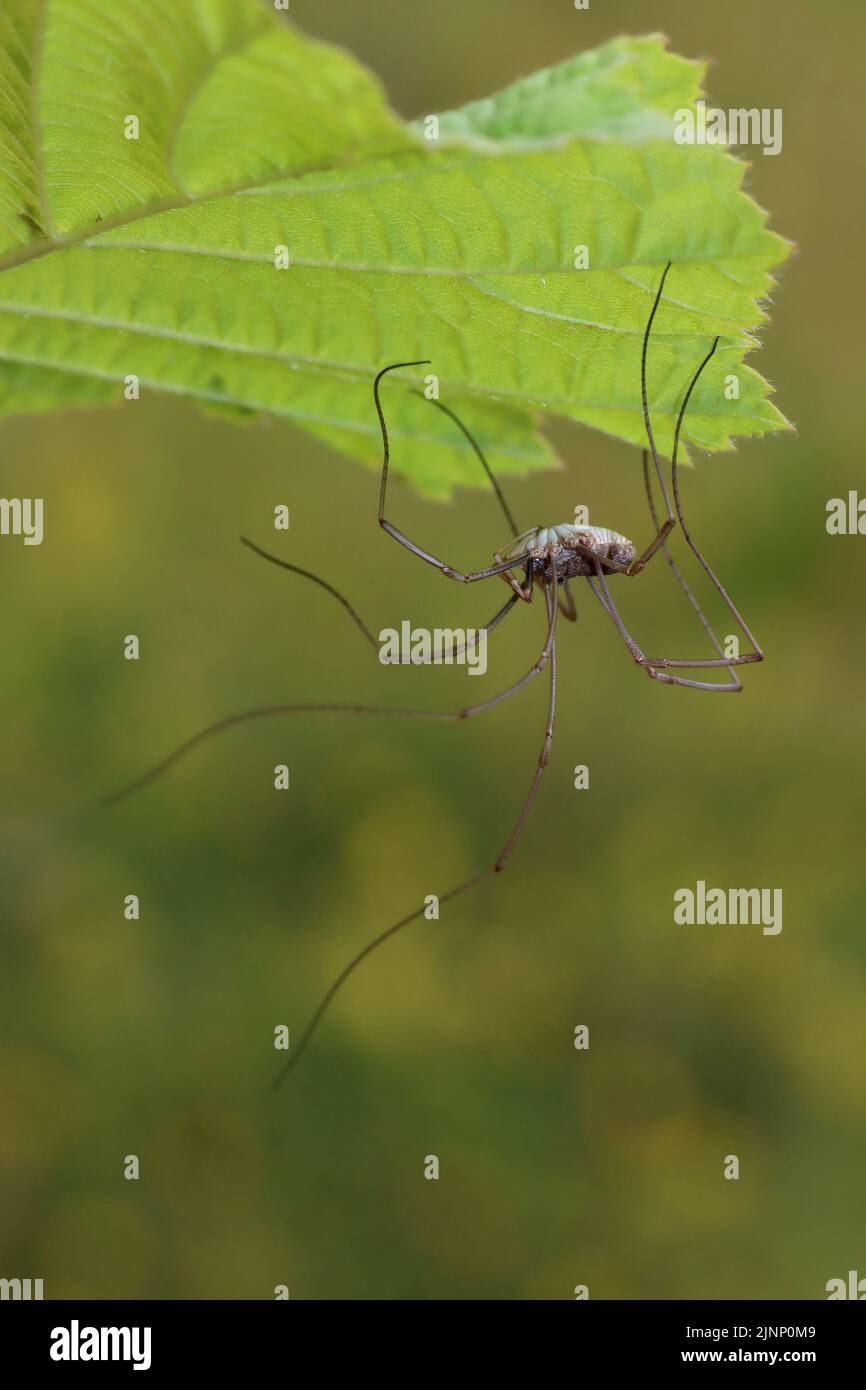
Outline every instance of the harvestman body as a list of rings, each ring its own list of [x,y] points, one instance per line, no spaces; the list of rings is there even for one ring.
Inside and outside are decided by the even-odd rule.
[[[742,689],[734,667],[763,660],[763,654],[752,633],[694,541],[683,517],[678,485],[677,458],[683,420],[692,392],[718,344],[717,337],[688,384],[676,421],[671,462],[672,502],[666,484],[651,425],[646,386],[647,351],[652,327],[671,264],[664,269],[645,328],[641,361],[641,397],[649,450],[643,450],[644,483],[655,535],[641,555],[631,541],[611,529],[570,524],[536,526],[519,533],[502,491],[476,441],[451,409],[439,401],[431,402],[452,419],[477,454],[511,530],[513,539],[495,555],[493,564],[475,571],[461,572],[415,544],[385,517],[390,450],[387,428],[380,400],[381,381],[392,371],[429,364],[425,362],[396,363],[381,370],[375,378],[373,393],[384,444],[378,515],[379,526],[396,541],[452,581],[469,584],[500,577],[513,593],[482,630],[489,634],[520,602],[531,603],[536,586],[543,592],[546,610],[545,642],[534,664],[520,679],[496,695],[459,711],[435,712],[349,704],[282,704],[229,716],[194,735],[150,771],[107,801],[112,805],[151,782],[204,741],[235,725],[271,716],[306,713],[347,713],[440,721],[463,720],[482,713],[512,696],[545,668],[549,668],[549,695],[542,746],[530,787],[509,836],[492,865],[438,897],[441,905],[503,870],[522,833],[539,789],[552,744],[556,698],[556,624],[558,613],[571,621],[577,616],[569,585],[572,580],[585,580],[614,625],[636,664],[654,681],[720,693],[734,693]],[[714,658],[647,657],[626,627],[611,595],[608,579],[614,575],[638,576],[657,552],[661,550],[717,654]],[[678,522],[688,545],[753,649],[742,655],[728,657],[667,547],[667,538]],[[294,1052],[277,1079],[277,1085],[297,1063],[338,990],[368,954],[426,911],[425,902],[374,938],[347,964],[320,1002]],[[377,640],[346,598],[327,581],[242,539],[248,547],[272,563],[314,581],[337,599],[378,655]],[[728,675],[725,681],[704,680],[677,674],[680,669],[695,671],[722,667]],[[664,520],[660,523],[648,467],[651,454],[664,508]]]
[[[532,528],[519,537],[502,553],[505,558],[513,548],[525,547],[532,562],[555,565],[558,581],[563,582],[576,577],[587,577],[595,573],[591,555],[599,560],[604,574],[614,573],[609,562],[628,567],[635,558],[636,549],[633,543],[625,537],[607,528],[584,526],[566,523],[550,527]]]

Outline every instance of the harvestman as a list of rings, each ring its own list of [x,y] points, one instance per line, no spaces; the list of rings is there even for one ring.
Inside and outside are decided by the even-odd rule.
[[[615,626],[635,663],[655,681],[721,693],[733,693],[743,689],[734,667],[763,660],[763,654],[752,632],[692,538],[680,502],[677,460],[682,423],[695,385],[718,347],[718,337],[692,376],[677,416],[671,461],[672,506],[653,435],[647,399],[646,368],[650,334],[671,264],[666,264],[644,331],[641,361],[641,399],[649,450],[642,450],[644,485],[656,535],[640,556],[630,540],[606,528],[568,524],[532,528],[520,534],[502,492],[477,442],[453,412],[441,402],[432,402],[454,421],[478,456],[510,528],[513,540],[494,556],[493,565],[463,573],[417,545],[385,517],[390,450],[387,428],[380,400],[380,383],[389,372],[428,364],[424,361],[399,363],[383,368],[375,378],[373,393],[383,440],[383,460],[377,522],[390,537],[452,581],[469,584],[500,577],[514,592],[481,631],[492,632],[520,601],[531,604],[535,585],[543,590],[547,616],[545,642],[533,666],[518,680],[499,694],[455,712],[433,712],[338,703],[276,705],[237,714],[216,722],[189,739],[154,768],[105,802],[112,805],[154,780],[205,740],[227,729],[252,720],[293,713],[338,712],[445,721],[466,719],[488,710],[516,693],[548,665],[550,674],[546,724],[538,764],[513,828],[492,865],[438,897],[442,905],[503,870],[520,838],[536,798],[551,751],[556,700],[556,624],[558,613],[573,621],[577,614],[569,586],[572,579],[583,577]],[[608,586],[608,575],[638,576],[658,551],[662,551],[717,653],[715,658],[681,659],[647,656],[625,626]],[[726,656],[711,626],[670,553],[666,542],[678,520],[688,545],[753,649],[744,655]],[[361,962],[379,946],[424,913],[424,903],[377,935],[349,961],[324,995],[292,1055],[277,1078],[278,1085],[296,1065],[337,992]],[[325,579],[265,552],[242,537],[249,549],[283,568],[315,582],[336,598],[377,653],[379,643],[346,598]],[[724,667],[729,679],[715,682],[676,675],[677,669],[697,670]],[[648,466],[651,455],[666,512],[660,525]],[[454,647],[452,659],[465,649]]]

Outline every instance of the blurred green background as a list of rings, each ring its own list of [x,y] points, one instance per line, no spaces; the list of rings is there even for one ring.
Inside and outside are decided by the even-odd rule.
[[[752,358],[800,431],[701,460],[683,482],[689,520],[767,649],[737,700],[654,686],[637,671],[589,594],[560,640],[560,707],[552,761],[536,812],[507,874],[403,933],[352,978],[289,1087],[273,1092],[275,1024],[301,1029],[324,988],[354,950],[388,922],[492,861],[531,778],[545,716],[541,681],[481,719],[452,727],[326,717],[262,722],[227,734],[128,805],[101,812],[93,804],[197,728],[227,712],[280,701],[348,698],[452,709],[517,677],[541,643],[542,611],[521,608],[490,644],[490,672],[383,670],[330,598],[241,549],[239,531],[273,548],[272,507],[291,506],[286,553],[343,586],[372,626],[478,624],[505,591],[453,590],[377,531],[375,475],[284,426],[231,426],[169,399],[111,411],[3,423],[4,494],[45,497],[48,536],[42,548],[2,547],[2,941],[0,1089],[0,1275],[44,1277],[46,1297],[268,1298],[284,1282],[295,1299],[568,1299],[585,1282],[593,1298],[823,1298],[826,1280],[866,1266],[863,1171],[866,1158],[862,574],[866,541],[825,534],[825,502],[864,485],[860,415],[865,362],[853,287],[862,275],[863,174],[851,114],[864,60],[864,8],[856,2],[596,0],[582,13],[567,0],[439,0],[436,5],[295,0],[294,21],[353,50],[380,73],[402,115],[447,109],[621,32],[664,31],[681,54],[711,57],[710,103],[784,108],[783,154],[754,160],[748,187],[800,249],[783,270],[763,350]],[[648,537],[637,452],[583,429],[553,433],[569,471],[507,487],[520,524],[565,520],[584,501],[596,522]],[[452,508],[424,503],[395,487],[392,515],[412,536],[461,565],[481,564],[506,537],[491,498],[467,491]],[[784,930],[673,925],[673,892],[702,878],[711,885],[784,889]],[[660,563],[617,595],[645,649],[677,653],[700,637],[670,575]],[[122,660],[122,637],[134,631],[143,643],[139,664]],[[274,763],[291,766],[291,792],[273,791]],[[125,894],[141,895],[141,922],[123,920]],[[122,1180],[127,1153],[141,1157],[141,1181]],[[590,765],[590,791],[573,790],[575,764]],[[440,1157],[440,1181],[423,1180],[424,1155]],[[590,1026],[589,1053],[572,1048],[576,1024]],[[739,1183],[721,1177],[729,1153],[741,1158]]]

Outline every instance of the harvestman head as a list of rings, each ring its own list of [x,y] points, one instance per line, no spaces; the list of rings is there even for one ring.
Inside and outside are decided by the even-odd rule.
[[[570,581],[585,580],[616,628],[634,662],[654,681],[717,693],[735,693],[743,688],[734,668],[764,659],[755,637],[696,544],[685,521],[680,498],[677,459],[684,416],[696,384],[719,344],[717,337],[687,384],[676,421],[671,462],[671,492],[667,486],[652,428],[647,395],[647,353],[652,329],[671,263],[663,271],[645,326],[641,358],[641,399],[648,446],[643,452],[644,485],[655,534],[641,554],[630,540],[610,529],[570,524],[534,526],[520,533],[499,485],[474,437],[448,406],[438,401],[431,402],[452,419],[480,460],[511,532],[511,539],[485,567],[462,572],[416,544],[385,516],[390,456],[389,436],[380,398],[381,383],[390,372],[426,365],[426,361],[397,363],[381,369],[374,381],[373,396],[384,442],[377,522],[385,533],[448,579],[467,585],[495,578],[504,579],[513,593],[480,631],[491,633],[521,602],[531,604],[536,587],[543,593],[545,613],[544,642],[532,666],[512,685],[483,701],[456,711],[440,712],[341,703],[281,704],[231,715],[195,734],[148,772],[103,803],[115,804],[161,776],[199,745],[231,727],[271,716],[310,713],[337,713],[441,721],[464,720],[482,713],[514,695],[545,668],[549,668],[549,690],[541,748],[530,786],[508,836],[493,863],[438,897],[441,906],[503,870],[520,838],[536,798],[551,749],[556,702],[556,622],[559,614],[571,620],[576,616]],[[608,581],[612,576],[637,577],[659,551],[664,555],[717,654],[711,658],[648,657],[628,631],[611,594]],[[741,655],[728,657],[667,547],[667,539],[678,522],[688,545],[753,650]],[[361,962],[375,949],[425,913],[424,902],[374,937],[349,961],[318,1004],[296,1048],[275,1081],[278,1086],[298,1062],[335,995]],[[348,600],[325,579],[264,551],[243,537],[249,549],[280,567],[313,581],[336,598],[377,654],[379,643]],[[716,681],[677,674],[683,670],[696,672],[722,667],[727,679]],[[665,515],[660,523],[649,464],[651,457]],[[463,649],[455,646],[449,655],[453,660]]]

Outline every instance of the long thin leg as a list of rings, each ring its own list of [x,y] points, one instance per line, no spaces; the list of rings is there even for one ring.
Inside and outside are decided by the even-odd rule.
[[[347,612],[356,626],[378,654],[379,644],[375,636],[345,596],[327,581],[312,572],[285,560],[261,548],[245,536],[240,536],[241,542],[255,554],[279,567],[308,579],[330,593]]]
[[[550,652],[550,693],[546,725],[540,755],[530,788],[511,831],[492,866],[439,896],[439,906],[456,898],[504,869],[522,834],[536,798],[549,757],[553,737],[556,697],[556,659],[554,634],[557,611],[556,577],[546,595],[548,611],[548,637],[544,648]],[[279,1073],[274,1084],[280,1086],[297,1065],[337,993],[362,962],[403,928],[421,917],[427,907],[425,902],[372,939],[347,964],[328,989],[313,1014],[296,1048]]]
[[[763,653],[755,638],[719,580],[710,567],[691,536],[683,514],[679,494],[677,463],[679,442],[682,424],[690,398],[700,376],[715,352],[719,341],[717,336],[709,351],[695,372],[685,394],[677,419],[672,456],[672,478],[675,506],[687,542],[753,648],[752,652],[733,657],[721,655],[721,659],[692,659],[646,658],[644,663],[650,668],[685,668],[690,669],[732,667],[763,661]],[[691,595],[681,576],[680,581],[686,589],[706,629],[710,634],[718,651],[719,646],[697,603]],[[729,685],[732,690],[740,688],[738,683]]]
[[[694,373],[684,396],[676,422],[672,458],[672,472],[675,497],[678,498],[677,485],[677,456],[682,424],[692,393],[703,371],[714,354],[719,341],[717,336],[711,348]],[[623,573],[629,578],[641,572],[648,560],[658,549],[663,548],[670,528],[665,521],[647,552],[628,566],[612,560],[605,560],[605,571]],[[652,451],[657,473],[672,525],[676,522],[670,513],[670,505],[662,471],[653,443]],[[572,548],[595,563],[597,557],[595,552],[580,542],[572,542]],[[694,544],[690,542],[695,553],[699,555]],[[677,502],[679,515],[682,522],[682,514]],[[716,585],[720,588],[719,582],[712,576]],[[701,556],[705,569],[711,574]]]
[[[501,872],[514,850],[522,834],[536,799],[549,759],[553,736],[555,715],[556,693],[555,628],[558,609],[557,586],[556,574],[553,569],[549,588],[546,592],[549,616],[549,633],[547,647],[550,653],[550,692],[547,724],[537,767],[527,797],[510,834],[494,865],[494,872]]]
[[[693,592],[665,542],[662,547],[663,554],[676,579],[720,656],[724,656],[723,650],[708,620],[702,610]],[[649,453],[644,448],[642,455],[643,476],[645,492],[650,512],[654,525],[658,526],[658,516],[653,495],[649,467]]]
[[[663,553],[678,583],[696,614],[718,655],[724,658],[724,651],[709,621],[703,612],[693,592],[665,542],[662,547]],[[656,509],[649,471],[647,450],[642,450],[642,462],[645,493],[653,523],[658,526]],[[733,687],[740,684],[735,672],[730,670],[730,683]]]
[[[551,621],[546,643],[534,665],[511,686],[493,696],[457,711],[444,712],[339,703],[313,703],[281,704],[242,712],[217,721],[186,740],[146,773],[104,799],[101,804],[106,807],[116,805],[169,771],[197,747],[224,731],[242,724],[276,716],[306,713],[347,713],[441,722],[462,721],[494,707],[520,690],[541,671],[548,660],[552,648],[554,625]]]
[[[466,573],[457,570],[415,544],[385,517],[385,505],[389,465],[390,449],[386,423],[382,409],[379,389],[382,378],[390,372],[398,369],[429,364],[428,359],[416,362],[396,363],[382,369],[375,378],[373,390],[375,404],[383,440],[383,466],[380,485],[378,519],[380,527],[397,542],[435,568],[447,578],[463,583],[470,583],[489,578],[517,565],[528,558],[528,552],[513,558],[509,561]]]
[[[666,279],[671,267],[671,261],[664,268],[654,301],[646,326],[642,345],[641,362],[641,394],[643,415],[648,440],[659,479],[667,515],[661,526],[657,526],[657,535],[640,557],[633,561],[627,572],[631,575],[641,572],[648,562],[664,542],[676,523],[664,479],[652,429],[648,404],[647,385],[647,357],[649,340],[652,326],[664,288]]]
[[[589,577],[588,582],[593,592],[614,623],[622,639],[636,664],[642,667],[651,678],[665,684],[686,686],[697,689],[726,693],[735,693],[743,688],[741,683],[703,682],[669,674],[658,669],[643,652],[626,627],[616,607],[600,565],[596,564],[596,581]],[[729,667],[733,659],[723,659],[714,661],[697,661],[688,665],[706,667]]]
[[[518,596],[512,595],[490,620],[480,629],[475,630],[470,640],[459,644],[454,644],[445,652],[437,651],[434,664],[452,664],[460,659],[467,653],[474,653],[482,636],[488,634],[496,628],[499,624],[513,609],[518,601]],[[403,664],[416,664],[409,662]]]
[[[348,613],[352,620],[378,654],[380,650],[379,642],[346,597],[330,583],[312,572],[289,562],[261,548],[246,537],[240,536],[241,542],[257,555],[279,567],[309,579],[332,595]],[[481,633],[488,633],[495,629],[517,602],[516,596],[510,600],[479,630],[471,642],[457,646],[453,646],[448,653],[439,655],[439,660],[445,664],[450,664],[465,653],[474,651]]]
[[[513,536],[515,540],[520,541],[532,534],[529,530],[518,536],[517,524],[498,481],[493,473],[479,444],[464,422],[445,403],[433,398],[430,402],[442,411],[455,423],[474,450],[490,482]],[[521,586],[509,571],[504,571],[499,575],[512,589],[515,595],[527,602],[531,602],[532,592],[532,582],[527,578],[526,586]],[[494,557],[495,562],[499,563],[502,557],[497,551]],[[413,392],[424,400],[428,399],[422,392]]]
[[[284,560],[262,549],[243,535],[240,540],[255,553],[272,563],[309,579],[331,593],[344,608],[369,643],[378,650],[378,644],[372,633],[348,600],[332,585],[312,572]],[[513,536],[518,540],[532,533],[526,531],[519,538],[515,520],[501,488],[478,442],[465,424],[449,406],[436,399],[429,401],[451,419],[463,434],[476,454],[493,489]],[[530,603],[532,585],[528,583],[529,595],[509,573],[503,571],[502,576],[519,597]],[[510,603],[497,613],[481,630],[489,633],[510,610]],[[474,642],[465,647],[453,648],[446,661],[452,660],[467,650],[474,650]],[[387,432],[382,421],[384,446],[387,456],[388,446]],[[422,392],[414,391],[421,399],[429,400]],[[426,365],[426,363],[416,363],[407,365]]]
[[[677,465],[677,454],[682,423],[690,396],[701,372],[714,353],[719,341],[717,336],[709,353],[694,376],[686,394],[677,422],[672,457],[672,479],[675,508],[687,543],[754,650],[746,656],[730,660],[731,665],[762,661],[764,654],[755,637],[719,579],[711,568],[692,537],[685,520],[680,501]],[[691,663],[668,662],[669,665]]]
[[[518,534],[517,526],[499,483],[492,471],[480,446],[468,428],[451,408],[436,398],[429,401],[443,412],[455,423],[476,453],[489,480],[512,533],[513,537],[517,538]],[[415,394],[425,400],[429,399],[423,393],[416,390]]]

